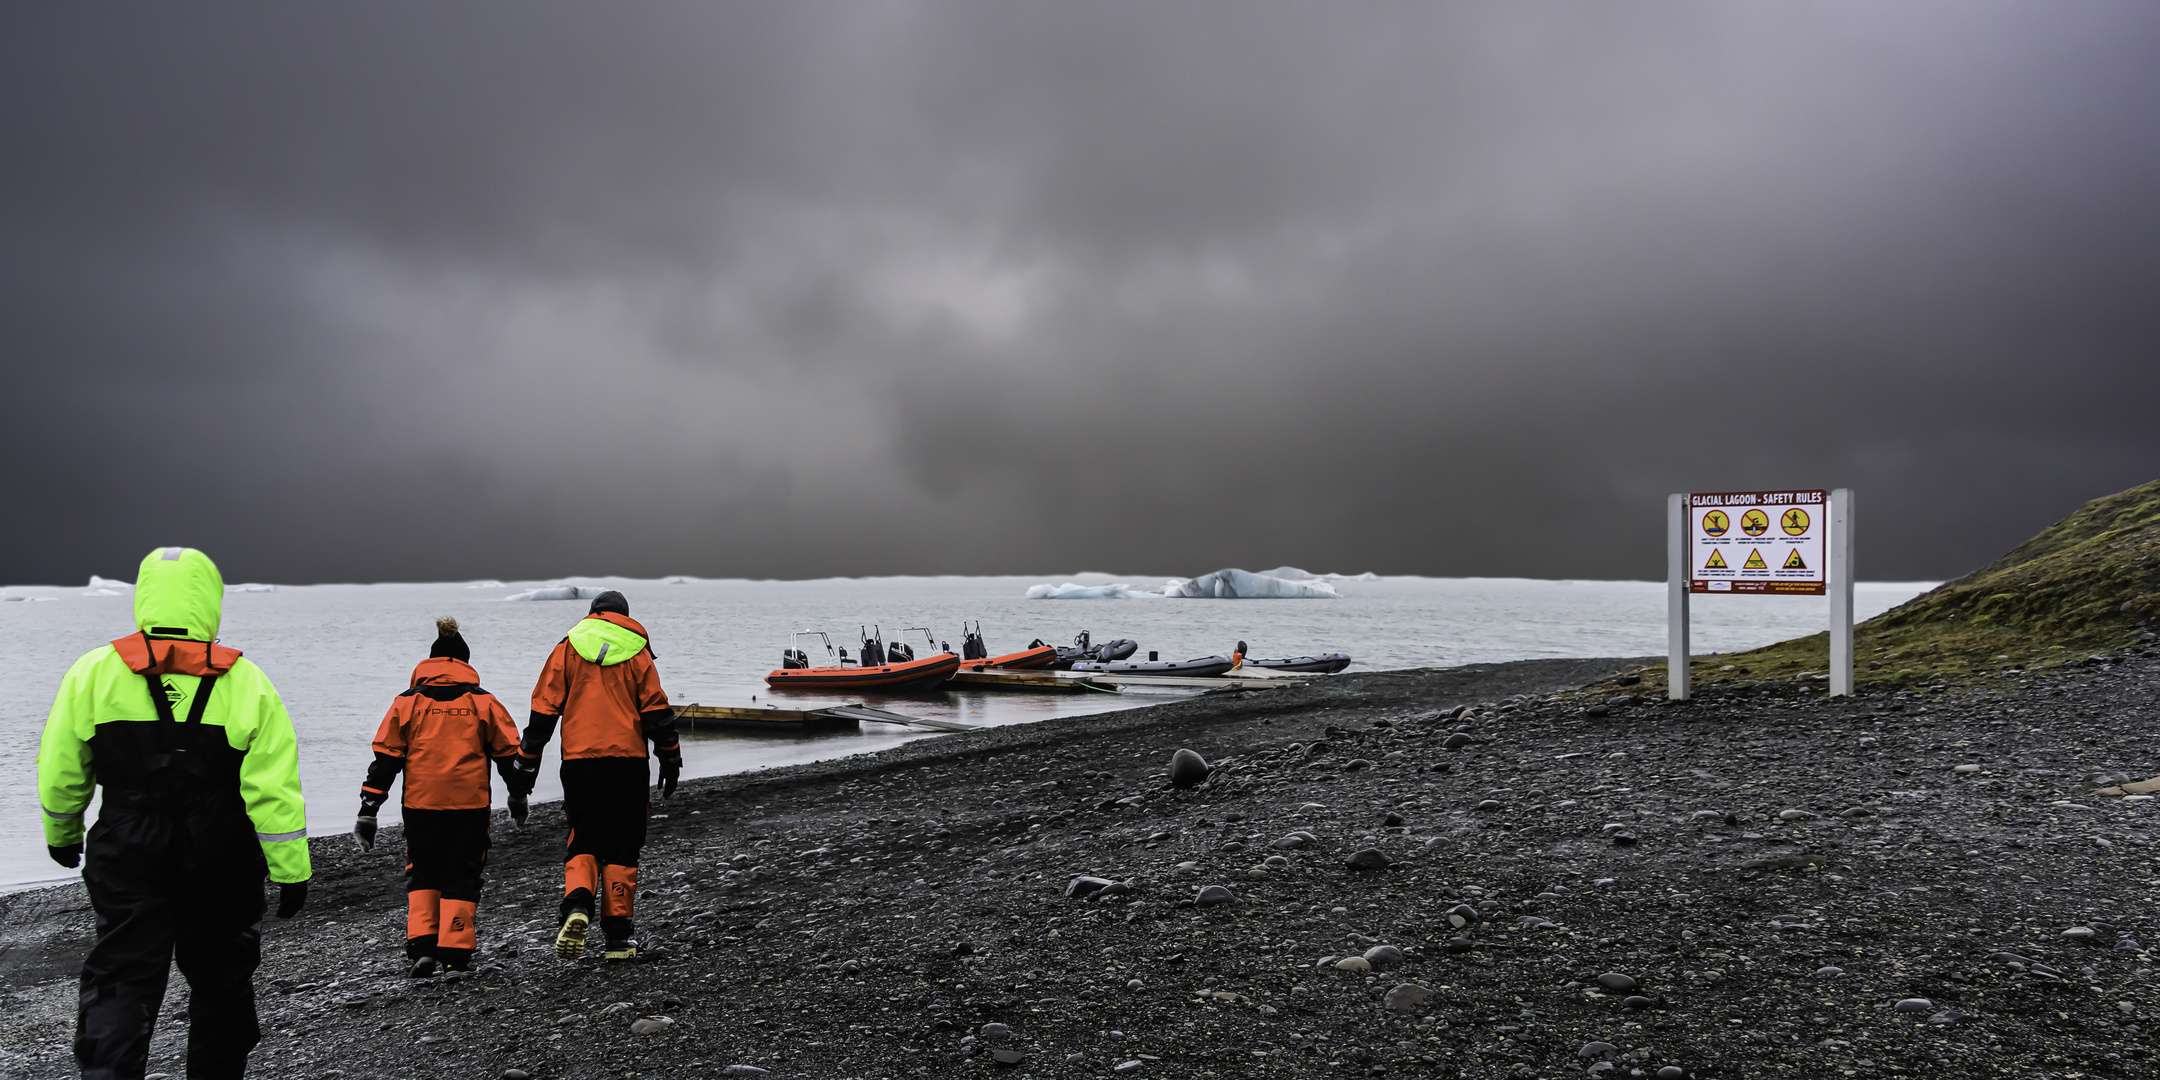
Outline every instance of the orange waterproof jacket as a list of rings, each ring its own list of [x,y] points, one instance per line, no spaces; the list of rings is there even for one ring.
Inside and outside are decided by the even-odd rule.
[[[565,761],[596,758],[645,758],[648,738],[665,758],[679,752],[672,710],[657,673],[645,628],[634,619],[608,611],[589,614],[552,651],[531,696],[532,715],[519,752],[529,761],[536,761],[559,720],[562,734],[562,757]]]
[[[491,806],[491,790],[488,769],[491,759],[504,768],[515,758],[518,736],[513,719],[497,699],[479,686],[475,670],[466,663],[446,656],[424,660],[413,670],[410,688],[397,697],[383,719],[373,742],[376,758],[362,787],[363,797],[384,798],[389,784],[401,771],[404,777],[403,806],[418,809],[473,809]]]

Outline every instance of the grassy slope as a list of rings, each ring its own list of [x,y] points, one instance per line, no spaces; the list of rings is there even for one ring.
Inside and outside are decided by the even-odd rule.
[[[1894,684],[1934,677],[1959,678],[2015,667],[2031,670],[2079,661],[2092,652],[2134,642],[2141,625],[2160,618],[2160,480],[2091,502],[1981,570],[1945,584],[1857,627],[1856,674],[1859,684]],[[1828,669],[1828,634],[1822,633],[1730,655],[1696,658],[1698,680],[1774,678]],[[1663,686],[1663,667],[1643,670],[1645,686]]]

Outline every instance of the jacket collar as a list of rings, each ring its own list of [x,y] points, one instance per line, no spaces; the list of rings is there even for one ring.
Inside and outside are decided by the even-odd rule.
[[[422,661],[412,670],[411,685],[476,685],[478,681],[476,671],[466,662],[447,657],[436,657]]]

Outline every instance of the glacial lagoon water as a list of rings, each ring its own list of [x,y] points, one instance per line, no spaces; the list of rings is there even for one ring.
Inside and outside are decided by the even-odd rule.
[[[1656,655],[1665,648],[1663,583],[1397,577],[1337,582],[1341,600],[1029,600],[1031,585],[1072,583],[1160,589],[1164,576],[1091,574],[1017,577],[909,577],[797,581],[566,579],[620,589],[652,635],[662,681],[677,703],[818,705],[858,699],[915,715],[994,725],[1127,708],[1163,700],[1160,694],[1043,695],[948,692],[922,698],[771,696],[761,681],[795,630],[822,629],[852,649],[859,624],[879,624],[889,640],[924,641],[918,625],[957,647],[962,620],[981,620],[992,653],[1017,650],[1035,639],[1064,644],[1084,629],[1100,640],[1125,636],[1171,660],[1226,652],[1243,639],[1256,657],[1343,650],[1356,657],[1355,671],[1543,658]],[[262,666],[279,688],[298,727],[311,833],[348,832],[375,727],[432,640],[437,615],[459,619],[484,684],[524,723],[532,682],[550,648],[587,609],[585,601],[507,601],[542,582],[277,586],[274,591],[229,591],[221,637]],[[0,787],[0,888],[66,878],[43,852],[33,766],[42,727],[61,677],[75,657],[132,630],[131,597],[124,587],[10,587],[0,590],[0,632],[12,646],[0,653],[0,741],[17,782]],[[936,734],[867,723],[860,730],[804,738],[700,733],[685,737],[685,776],[724,774],[874,751]],[[1698,653],[1749,648],[1823,629],[1828,607],[1823,598],[1697,596],[1693,639]],[[1858,616],[1870,617],[1930,588],[1933,583],[1863,583],[1856,588]],[[535,799],[559,797],[552,750]]]

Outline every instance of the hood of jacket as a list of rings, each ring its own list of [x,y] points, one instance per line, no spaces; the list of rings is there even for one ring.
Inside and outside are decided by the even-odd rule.
[[[220,571],[208,556],[193,548],[167,547],[156,549],[144,558],[139,568],[134,589],[134,612],[137,628],[150,636],[209,642],[218,636],[224,587]]]
[[[574,650],[587,661],[603,666],[610,666],[628,661],[648,646],[648,638],[642,625],[629,617],[609,612],[599,612],[588,616],[573,627],[567,638]]]

